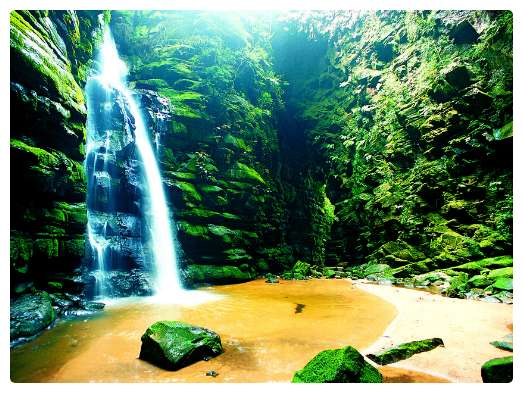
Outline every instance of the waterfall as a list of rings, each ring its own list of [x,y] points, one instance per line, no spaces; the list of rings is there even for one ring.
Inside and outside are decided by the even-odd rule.
[[[123,101],[124,128],[122,132],[131,137],[130,124],[134,123],[134,143],[137,149],[143,170],[145,198],[148,202],[147,211],[144,217],[149,230],[153,262],[152,265],[155,295],[166,300],[173,300],[173,294],[182,292],[177,266],[177,257],[174,243],[175,239],[170,223],[170,217],[159,168],[153,147],[137,100],[126,84],[127,66],[120,58],[109,28],[105,27],[104,39],[100,49],[98,73],[89,79],[86,88],[87,96],[93,88],[94,84],[98,90],[104,89],[107,101],[103,104],[108,111],[112,108],[114,97],[120,97]],[[103,127],[88,116],[88,131],[87,154],[94,154],[94,166],[98,165],[98,160],[103,159],[103,170],[98,173],[98,177],[103,177],[106,173],[109,178],[107,188],[109,195],[108,199],[116,198],[111,194],[111,177],[109,176],[108,161],[111,155],[111,131],[95,128]],[[108,268],[107,249],[110,245],[110,240],[105,238],[106,230],[95,232],[92,226],[90,216],[87,228],[88,239],[93,250],[93,254],[96,259],[97,269],[95,276],[97,280],[96,286],[98,295],[105,296],[105,275]],[[105,132],[105,140],[101,137]],[[98,139],[90,135],[98,135]]]

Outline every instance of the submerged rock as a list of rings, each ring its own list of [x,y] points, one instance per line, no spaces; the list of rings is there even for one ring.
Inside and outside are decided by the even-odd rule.
[[[376,363],[381,365],[385,365],[409,358],[415,354],[431,350],[439,346],[444,346],[443,340],[440,338],[434,338],[404,343],[377,354],[370,354],[366,356]]]
[[[159,321],[150,326],[141,337],[142,344],[139,356],[140,359],[145,360],[162,368],[173,371],[184,367],[200,360],[207,360],[224,352],[221,343],[219,335],[212,331],[204,328],[176,321]]]
[[[497,348],[508,351],[513,352],[513,336],[514,335],[510,334],[502,338],[502,340],[497,340],[490,343],[492,345],[496,347]]]
[[[11,341],[23,338],[29,338],[35,335],[50,325],[55,320],[55,313],[53,308],[51,299],[46,292],[36,292],[38,293],[24,295],[11,303],[10,314],[10,337]]]
[[[513,356],[498,358],[492,359],[484,363],[481,369],[481,374],[483,382],[489,383],[508,383],[512,381],[513,377]]]
[[[292,380],[293,383],[345,383],[350,382],[373,383],[382,383],[382,376],[378,370],[365,360],[361,354],[351,346],[340,349],[326,350],[316,355],[303,369],[296,372]]]

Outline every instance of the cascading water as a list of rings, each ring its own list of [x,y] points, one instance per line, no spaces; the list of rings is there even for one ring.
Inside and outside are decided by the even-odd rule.
[[[149,138],[145,123],[137,101],[132,92],[126,85],[127,66],[119,57],[114,40],[108,27],[106,27],[99,57],[99,72],[88,80],[86,91],[89,100],[89,93],[95,90],[94,85],[105,90],[106,101],[103,105],[107,110],[111,110],[113,104],[110,98],[119,97],[123,100],[123,128],[128,138],[133,138],[129,127],[134,121],[134,143],[139,154],[145,184],[143,188],[148,205],[148,214],[144,215],[149,231],[153,263],[154,290],[157,297],[173,301],[173,295],[183,291],[178,275],[176,250],[174,244],[174,238],[170,223],[170,217],[155,152]],[[88,119],[88,132],[87,155],[94,154],[94,169],[92,173],[99,178],[90,180],[92,185],[101,183],[100,177],[108,176],[108,184],[106,188],[107,201],[118,197],[111,194],[111,180],[108,164],[111,157],[111,131],[99,129],[104,126],[99,124],[89,114]],[[87,228],[88,236],[96,261],[97,269],[95,273],[97,294],[101,296],[107,295],[106,289],[107,250],[111,242],[106,236],[106,222],[103,230],[95,231],[89,215]],[[103,159],[103,169],[95,173],[99,159]],[[100,136],[105,133],[105,140]],[[88,189],[95,191],[95,186]]]

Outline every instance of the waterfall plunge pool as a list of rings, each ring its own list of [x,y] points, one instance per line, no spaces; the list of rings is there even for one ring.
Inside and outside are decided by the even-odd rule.
[[[206,301],[191,305],[156,303],[152,298],[129,298],[109,303],[104,311],[92,317],[75,320],[64,320],[32,341],[11,350],[11,380],[15,382],[290,382],[295,371],[300,370],[314,355],[323,350],[351,345],[362,351],[379,338],[398,313],[392,305],[375,296],[354,287],[346,280],[332,280],[316,279],[305,281],[281,281],[277,284],[268,284],[261,280],[238,284],[204,288],[193,292]],[[140,338],[147,327],[158,320],[178,320],[212,329],[221,336],[224,353],[208,361],[201,361],[177,371],[166,371],[137,358],[140,350]],[[387,383],[387,374],[390,382],[443,382],[427,374],[385,367],[381,370]],[[211,370],[219,374],[215,377],[205,375]],[[297,305],[302,305],[300,313],[296,313]]]

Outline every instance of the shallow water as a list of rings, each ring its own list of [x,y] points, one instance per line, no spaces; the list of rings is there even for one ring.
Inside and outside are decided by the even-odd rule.
[[[351,345],[361,350],[367,347],[379,337],[397,313],[392,305],[375,296],[355,288],[346,280],[281,281],[277,284],[268,284],[261,280],[241,284],[206,288],[200,291],[219,295],[218,299],[194,306],[187,306],[151,303],[149,299],[137,299],[109,304],[104,312],[95,317],[74,321],[63,321],[34,340],[11,351],[11,379],[15,382],[251,382],[290,381],[295,371],[301,368],[321,350]],[[145,329],[156,320],[181,320],[212,329],[220,335],[225,353],[208,361],[201,361],[175,372],[163,370],[137,358],[141,346],[140,338]],[[436,381],[423,374],[404,371],[395,373],[391,381]],[[219,374],[214,377],[205,375],[211,370]]]

